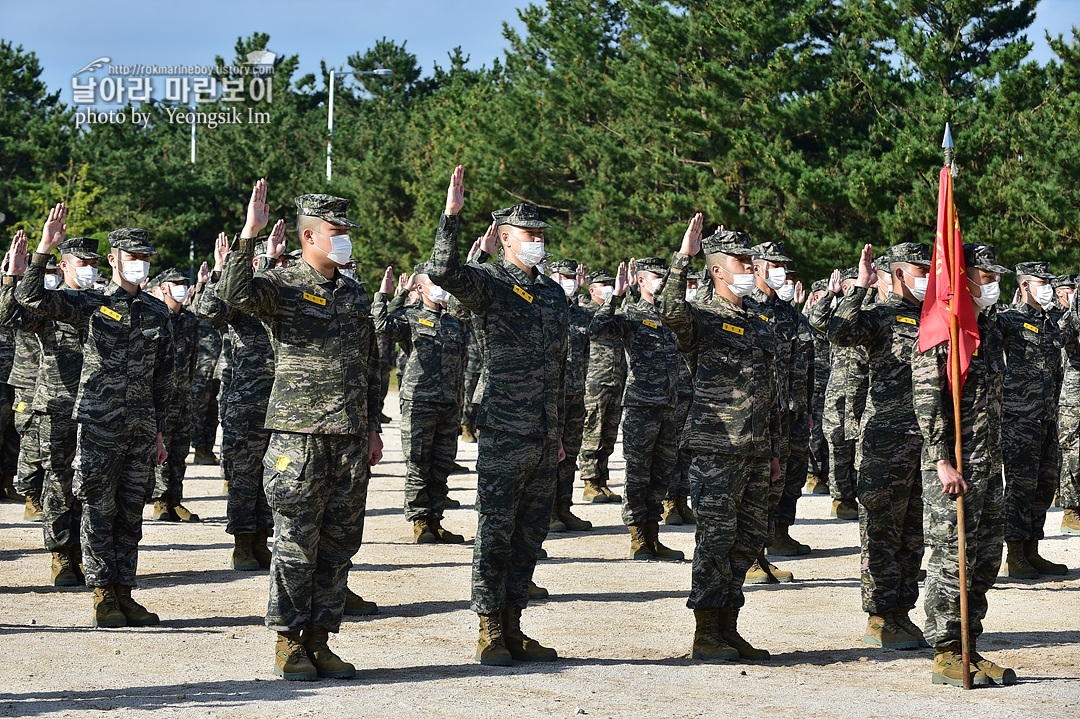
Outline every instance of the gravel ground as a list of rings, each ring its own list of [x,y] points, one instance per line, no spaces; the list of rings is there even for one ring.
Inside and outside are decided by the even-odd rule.
[[[793,536],[815,547],[811,555],[779,562],[797,576],[794,584],[750,587],[740,625],[747,639],[774,652],[770,663],[705,665],[688,659],[694,619],[684,604],[690,581],[690,564],[628,561],[628,537],[615,505],[579,505],[575,511],[595,525],[590,533],[552,535],[535,577],[553,596],[525,611],[525,632],[558,649],[562,658],[553,664],[482,667],[473,661],[477,623],[469,608],[471,546],[415,545],[401,511],[403,466],[397,421],[385,428],[386,457],[371,480],[365,540],[349,577],[352,589],[381,605],[378,616],[347,619],[331,646],[359,669],[356,679],[285,683],[272,677],[274,635],[261,624],[267,601],[267,573],[241,573],[228,568],[231,540],[225,533],[225,500],[217,467],[189,467],[186,505],[204,518],[198,526],[145,521],[137,598],[163,618],[157,628],[98,630],[89,628],[91,596],[84,588],[52,588],[39,525],[23,522],[18,505],[0,504],[0,638],[6,651],[0,666],[0,716],[187,716],[526,717],[951,717],[1074,716],[1080,703],[1079,572],[1073,571],[1062,581],[1021,582],[1003,579],[990,595],[990,611],[980,649],[1020,674],[1020,684],[973,691],[930,685],[931,651],[889,651],[864,646],[859,596],[857,523],[830,520],[828,496],[803,496]],[[452,476],[450,493],[464,505],[448,512],[444,526],[473,537],[475,474]],[[1060,510],[1049,515],[1044,555],[1080,569],[1080,539],[1059,535]],[[692,554],[693,527],[663,528],[664,543]],[[473,467],[476,445],[461,444],[459,461]],[[623,464],[619,453],[613,459],[615,490],[621,482]],[[393,394],[386,407],[397,418]]]

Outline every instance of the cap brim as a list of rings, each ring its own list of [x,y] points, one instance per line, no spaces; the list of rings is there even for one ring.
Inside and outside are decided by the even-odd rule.
[[[588,281],[589,284],[592,284],[600,282],[614,282],[616,278],[608,275],[601,275],[603,276],[596,277]]]
[[[713,250],[713,251],[733,256],[743,256],[745,255],[754,256],[753,251],[748,247],[730,247]]]
[[[546,229],[551,227],[548,223],[538,220],[513,221],[505,220],[497,221],[497,226],[509,225],[527,229]]]
[[[794,262],[791,258],[781,254],[754,254],[754,258],[770,262]]]
[[[103,259],[103,257],[97,253],[79,249],[73,250],[63,251],[62,254],[69,254],[79,259],[88,260],[94,259],[99,260]]]
[[[111,245],[111,249],[117,249],[122,250],[131,254],[138,254],[155,255],[157,254],[157,250],[147,245],[123,246]]]
[[[1013,270],[999,265],[990,263],[982,264],[976,263],[972,267],[986,271],[999,273],[1000,274],[1016,274]]]

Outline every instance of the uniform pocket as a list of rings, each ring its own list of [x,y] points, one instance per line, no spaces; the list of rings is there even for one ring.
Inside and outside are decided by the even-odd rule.
[[[305,498],[306,483],[302,476],[307,459],[306,446],[308,436],[303,434],[273,433],[263,460],[264,472],[264,489],[268,504],[276,512],[286,517],[294,517],[300,514]]]

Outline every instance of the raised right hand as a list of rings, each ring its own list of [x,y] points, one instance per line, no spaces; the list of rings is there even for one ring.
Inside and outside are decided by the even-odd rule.
[[[64,241],[66,229],[66,204],[62,202],[53,207],[43,228],[41,241],[38,246],[37,252],[45,254],[50,253]]]

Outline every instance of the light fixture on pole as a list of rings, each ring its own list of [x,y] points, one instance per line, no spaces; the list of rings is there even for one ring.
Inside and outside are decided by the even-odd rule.
[[[369,76],[388,77],[394,74],[393,69],[379,68],[371,71],[355,71],[341,72],[331,69],[329,83],[328,120],[328,137],[326,161],[326,180],[329,185],[332,179],[332,139],[334,119],[335,75],[348,76]]]

